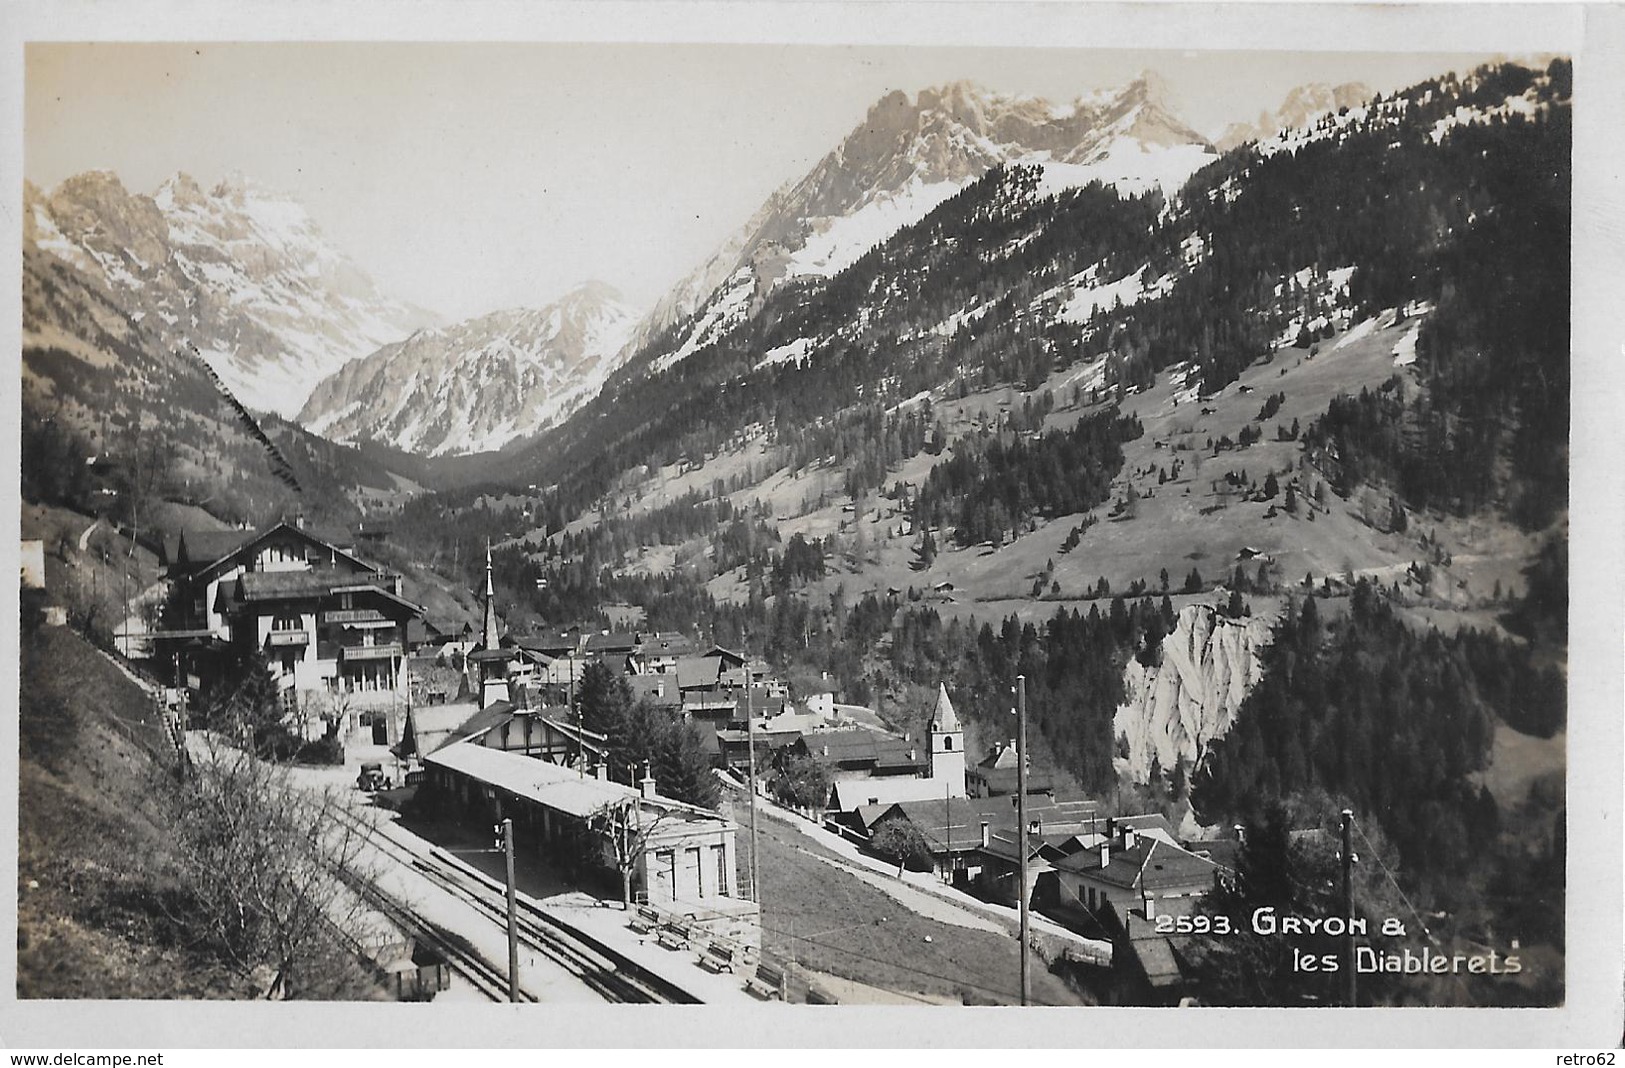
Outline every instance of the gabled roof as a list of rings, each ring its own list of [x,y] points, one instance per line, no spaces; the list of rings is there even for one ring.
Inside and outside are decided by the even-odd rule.
[[[680,690],[706,690],[718,688],[723,661],[718,657],[710,656],[698,657],[683,656],[676,659],[675,670],[677,685]]]
[[[342,558],[357,570],[376,573],[380,569],[307,530],[284,521],[258,531],[205,531],[183,532],[182,541],[190,570],[209,574],[274,535],[281,533],[290,534],[327,554],[332,562]]]
[[[1157,838],[1140,838],[1132,849],[1108,848],[1108,864],[1102,867],[1099,849],[1081,851],[1057,862],[1056,867],[1117,887],[1150,890],[1188,887],[1203,890],[1211,886],[1218,866],[1210,861]]]
[[[630,652],[637,646],[637,635],[627,632],[596,633],[587,639],[586,652],[593,653]]]
[[[854,768],[868,767],[874,770],[895,771],[916,770],[925,766],[927,746],[866,728],[859,727],[828,731],[818,731],[803,736],[809,755],[823,762],[844,764]],[[916,755],[909,757],[911,751]]]
[[[254,530],[229,529],[209,531],[182,531],[177,540],[177,561],[184,555],[185,562],[195,569],[200,569],[231,555],[238,549],[259,537],[262,532]]]
[[[248,571],[239,576],[234,588],[238,592],[233,596],[247,603],[329,596],[341,591],[375,595],[408,609],[415,615],[421,614],[421,607],[373,582],[356,582],[356,573],[328,567],[303,570],[275,571]]]
[[[835,808],[841,812],[851,812],[877,805],[889,810],[902,802],[931,799],[932,793],[939,794],[936,803],[940,805],[941,782],[909,776],[896,777],[841,779],[834,781],[832,793]]]
[[[801,732],[793,730],[770,731],[757,729],[754,733],[755,744],[758,750],[765,748],[775,751],[791,747],[801,740]],[[715,736],[723,742],[740,746],[749,746],[752,732],[744,729],[719,728],[711,724]],[[696,722],[710,723],[712,721],[698,720]]]
[[[914,797],[888,804],[858,806],[859,823],[866,827],[888,816],[896,816],[906,819],[915,826],[933,851],[968,849],[980,846],[980,817],[975,808],[966,799],[922,796],[923,791],[916,791]],[[927,780],[900,780],[904,782],[912,781],[940,790],[940,784]]]
[[[1126,827],[1133,828],[1138,834],[1159,839],[1171,845],[1180,844],[1172,826],[1165,816],[1159,813],[1146,814],[1114,817],[1113,825],[1119,832]]]
[[[492,730],[524,714],[513,703],[506,701],[497,701],[480,710],[450,732],[437,748],[464,740],[475,740]]]
[[[693,641],[682,634],[661,632],[652,635],[646,634],[641,637],[639,644],[640,651],[645,657],[654,656],[686,656],[695,654],[698,648]]]
[[[972,774],[986,784],[989,794],[1014,794],[1020,783],[1014,743],[1006,743],[995,747],[988,756],[975,765]],[[1027,779],[1028,794],[1049,792],[1054,784],[1053,771],[1047,760],[1040,755],[1034,755],[1029,760]]]
[[[407,642],[414,646],[431,643],[443,642],[447,637],[442,632],[427,620],[419,617],[413,617],[407,624]]]
[[[1058,799],[1048,795],[1028,795],[1025,806],[1028,822],[1039,824],[1043,833],[1068,834],[1089,833],[1106,830],[1106,818],[1099,811],[1098,802],[1085,798]],[[1016,827],[1018,797],[1011,795],[997,797],[969,799],[980,814],[996,827]]]
[[[980,852],[1016,864],[1019,857],[1019,835],[1014,826],[997,830],[990,830],[988,845],[980,848]],[[1055,835],[1029,834],[1027,844],[1029,862],[1038,861],[1053,866],[1059,866],[1054,862],[1057,855],[1064,855],[1063,844],[1068,840],[1066,836]]]
[[[719,657],[730,667],[744,666],[747,657],[739,653],[719,645],[714,645],[702,655]]]
[[[682,701],[676,677],[671,674],[651,674],[627,676],[626,681],[635,699],[643,698],[660,705],[680,706]]]

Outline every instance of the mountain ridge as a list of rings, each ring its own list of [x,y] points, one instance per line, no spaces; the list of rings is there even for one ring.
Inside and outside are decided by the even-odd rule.
[[[430,320],[429,313],[384,296],[362,269],[327,241],[303,205],[235,175],[206,190],[184,171],[165,180],[152,195],[130,192],[116,173],[102,169],[71,176],[48,192],[25,185],[24,248],[55,257],[100,281],[130,314],[174,349],[194,345],[232,390],[252,409],[292,415],[318,378],[347,359]]]
[[[603,282],[581,283],[557,300],[538,308],[507,308],[442,327],[424,329],[349,362],[316,385],[297,419],[314,432],[342,441],[372,440],[402,450],[435,456],[491,451],[557,423],[592,395],[616,367],[632,317],[617,291]]]

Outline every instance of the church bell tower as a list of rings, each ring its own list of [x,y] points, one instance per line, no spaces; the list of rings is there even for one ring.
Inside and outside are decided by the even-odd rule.
[[[939,686],[939,692],[930,727],[931,761],[931,778],[946,781],[948,797],[966,797],[966,772],[963,731],[944,684]]]

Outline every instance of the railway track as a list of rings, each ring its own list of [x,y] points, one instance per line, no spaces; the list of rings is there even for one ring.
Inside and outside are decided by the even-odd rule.
[[[372,883],[351,873],[341,871],[340,875],[370,905],[419,943],[431,947],[443,957],[454,972],[460,975],[485,997],[494,1002],[509,1001],[508,978],[505,970],[491,963],[464,939],[422,915],[417,910],[385,893]],[[375,848],[409,863],[415,859],[410,852],[380,833],[366,819],[336,807],[333,811]],[[534,1002],[536,998],[520,990],[520,999]]]
[[[546,914],[532,903],[521,899],[515,908],[519,942],[565,968],[590,989],[612,1003],[698,1003],[698,998],[631,960],[596,939]],[[506,924],[505,886],[435,848],[424,858],[382,833],[365,818],[347,811],[343,817],[378,850],[412,868],[448,893],[478,909],[500,927]],[[441,952],[461,974],[494,1001],[507,1001],[506,969],[494,966],[457,935],[442,929],[368,883],[358,888],[394,921]],[[521,991],[523,1000],[537,1000]]]

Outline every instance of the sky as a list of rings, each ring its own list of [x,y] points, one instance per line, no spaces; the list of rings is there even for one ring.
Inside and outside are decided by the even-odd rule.
[[[1297,84],[1362,81],[1382,92],[1483,61],[1485,54],[1231,52],[776,44],[469,43],[28,43],[25,50],[24,173],[44,190],[85,169],[112,169],[131,191],[152,193],[166,177],[183,170],[206,187],[234,172],[301,201],[327,236],[390,293],[453,320],[505,307],[542,305],[588,278],[609,282],[638,309],[647,307],[737,230],[776,188],[805,174],[849,133],[882,95],[968,79],[1002,92],[1065,101],[1094,89],[1122,85],[1148,68],[1163,76],[1186,123],[1204,134],[1275,109]]]

